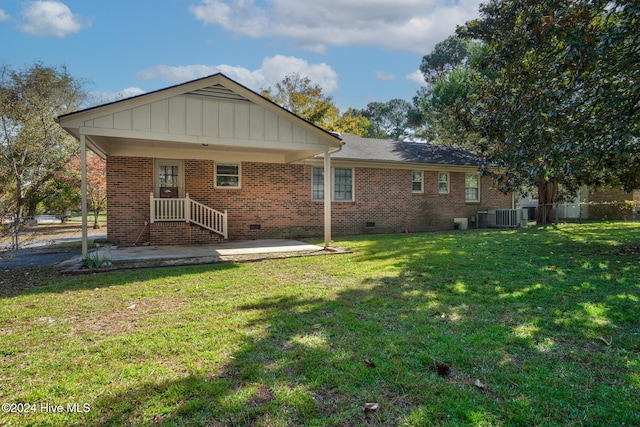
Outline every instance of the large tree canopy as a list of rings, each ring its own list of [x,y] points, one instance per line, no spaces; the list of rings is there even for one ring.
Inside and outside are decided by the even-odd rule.
[[[344,132],[365,136],[369,123],[367,119],[354,110],[350,109],[342,115],[330,96],[325,96],[320,86],[312,83],[310,79],[297,74],[292,74],[287,76],[276,85],[275,91],[271,88],[262,90],[261,95],[300,117],[327,131]]]
[[[365,109],[358,112],[361,115],[368,119],[370,123],[367,136],[373,138],[389,138],[398,140],[403,138],[407,134],[408,120],[408,113],[411,107],[410,103],[401,99],[393,99],[387,102],[370,102]]]
[[[78,109],[84,97],[84,93],[78,81],[71,77],[65,68],[58,69],[36,64],[23,71],[15,71],[6,66],[0,69],[0,176],[11,194],[9,198],[12,210],[18,217],[22,216],[23,208],[28,205],[32,215],[37,204],[44,196],[42,192],[48,182],[52,180],[56,172],[64,167],[71,156],[78,151],[78,143],[54,122],[55,117]]]
[[[484,54],[483,44],[476,41],[465,40],[456,36],[451,36],[437,44],[432,52],[424,56],[420,68],[428,85],[421,89],[414,98],[414,108],[411,110],[409,124],[416,129],[415,134],[436,143],[474,147],[478,138],[477,134],[466,125],[465,120],[469,111],[474,109],[475,101],[473,97],[476,91],[476,80],[473,75],[477,72],[476,66]]]
[[[640,3],[635,0],[492,0],[480,7],[480,18],[458,29],[458,35],[484,42],[488,52],[481,64],[490,73],[479,76],[476,98],[483,107],[474,111],[475,129],[482,138],[481,147],[486,166],[499,166],[502,170],[494,176],[503,190],[515,190],[524,185],[539,187],[539,197],[543,203],[552,203],[559,183],[570,189],[583,184],[624,186],[627,190],[640,187],[640,29]]]

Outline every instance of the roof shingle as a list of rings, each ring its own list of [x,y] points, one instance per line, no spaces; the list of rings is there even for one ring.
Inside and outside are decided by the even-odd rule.
[[[340,151],[332,155],[333,159],[368,161],[414,163],[459,166],[479,166],[481,160],[471,151],[461,147],[447,146],[438,144],[382,139],[364,138],[350,134],[341,134],[344,145]]]

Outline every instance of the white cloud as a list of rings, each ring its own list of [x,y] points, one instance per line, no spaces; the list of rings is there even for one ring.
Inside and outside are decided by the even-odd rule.
[[[145,93],[147,92],[141,89],[142,88],[134,87],[128,87],[116,93],[115,99],[120,99],[127,98],[140,95]]]
[[[44,1],[32,1],[22,12],[25,22],[21,27],[22,31],[28,34],[35,35],[63,37],[70,34],[79,32],[82,28],[91,26],[91,22],[82,18],[78,15],[72,13],[68,6],[61,2],[45,0]]]
[[[87,103],[91,106],[100,105],[132,97],[146,93],[143,89],[135,87],[130,87],[122,90],[118,92],[111,92],[95,91],[90,93],[90,97]]]
[[[338,75],[330,66],[325,63],[315,64],[309,64],[306,60],[299,58],[280,55],[264,59],[261,68],[262,73],[267,81],[272,85],[283,80],[288,75],[295,73],[299,74],[303,77],[309,78],[312,83],[320,86],[325,94],[333,92],[339,88]]]
[[[292,39],[296,45],[316,52],[325,53],[328,46],[372,45],[384,48],[422,53],[430,51],[434,45],[453,33],[456,26],[476,17],[481,0],[327,0],[311,2],[296,0],[275,0],[257,3],[253,0],[199,0],[198,5],[191,5],[189,9],[195,18],[205,23],[219,26],[234,33],[254,38],[283,37]]]
[[[4,10],[0,9],[0,22],[6,21],[9,20],[10,17]]]
[[[313,84],[317,84],[322,88],[324,93],[330,93],[338,89],[338,77],[336,72],[328,65],[324,63],[316,64],[309,64],[305,59],[280,55],[263,59],[261,68],[253,71],[243,67],[227,65],[194,65],[180,66],[158,65],[141,71],[136,74],[137,78],[145,80],[162,80],[170,84],[177,84],[214,74],[221,73],[255,91],[274,86],[288,75],[296,73],[309,78]]]
[[[396,79],[396,75],[382,71],[375,71],[375,77],[377,80],[384,81],[392,81]]]
[[[419,70],[417,70],[412,73],[405,76],[406,80],[417,84],[421,86],[426,86],[426,82],[423,73]]]

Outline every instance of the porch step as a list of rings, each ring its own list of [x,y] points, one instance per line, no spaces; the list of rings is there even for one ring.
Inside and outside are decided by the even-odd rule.
[[[151,223],[160,222],[177,222],[182,221],[195,224],[220,235],[225,239],[228,237],[227,226],[227,211],[221,212],[211,208],[190,198],[188,192],[185,198],[155,198],[152,192],[150,195],[150,213]]]
[[[203,228],[195,224],[181,221],[177,222],[166,222],[158,222],[150,224],[150,243],[152,246],[161,245],[178,245],[201,244],[212,244],[223,243],[228,240],[219,234]]]

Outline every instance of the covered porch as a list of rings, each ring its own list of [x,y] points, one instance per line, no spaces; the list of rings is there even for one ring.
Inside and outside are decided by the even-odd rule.
[[[58,118],[58,123],[80,142],[82,163],[83,223],[83,254],[87,253],[86,170],[86,149],[90,150],[107,160],[107,174],[109,222],[109,233],[123,242],[133,243],[136,231],[151,224],[162,225],[159,232],[179,232],[190,229],[177,224],[193,224],[226,240],[235,240],[229,231],[242,208],[242,203],[230,208],[235,197],[245,192],[250,184],[257,187],[261,178],[254,173],[253,181],[243,182],[244,165],[250,164],[255,171],[268,175],[268,166],[261,169],[258,165],[290,165],[323,153],[325,170],[331,169],[331,154],[343,146],[340,138],[323,130],[285,110],[254,92],[218,73],[212,76],[143,95],[69,114]],[[327,247],[331,240],[331,196],[327,190],[324,200],[324,242]],[[330,188],[329,174],[325,174],[325,188]],[[214,192],[225,197],[208,197]],[[204,167],[214,172],[201,173]]]

